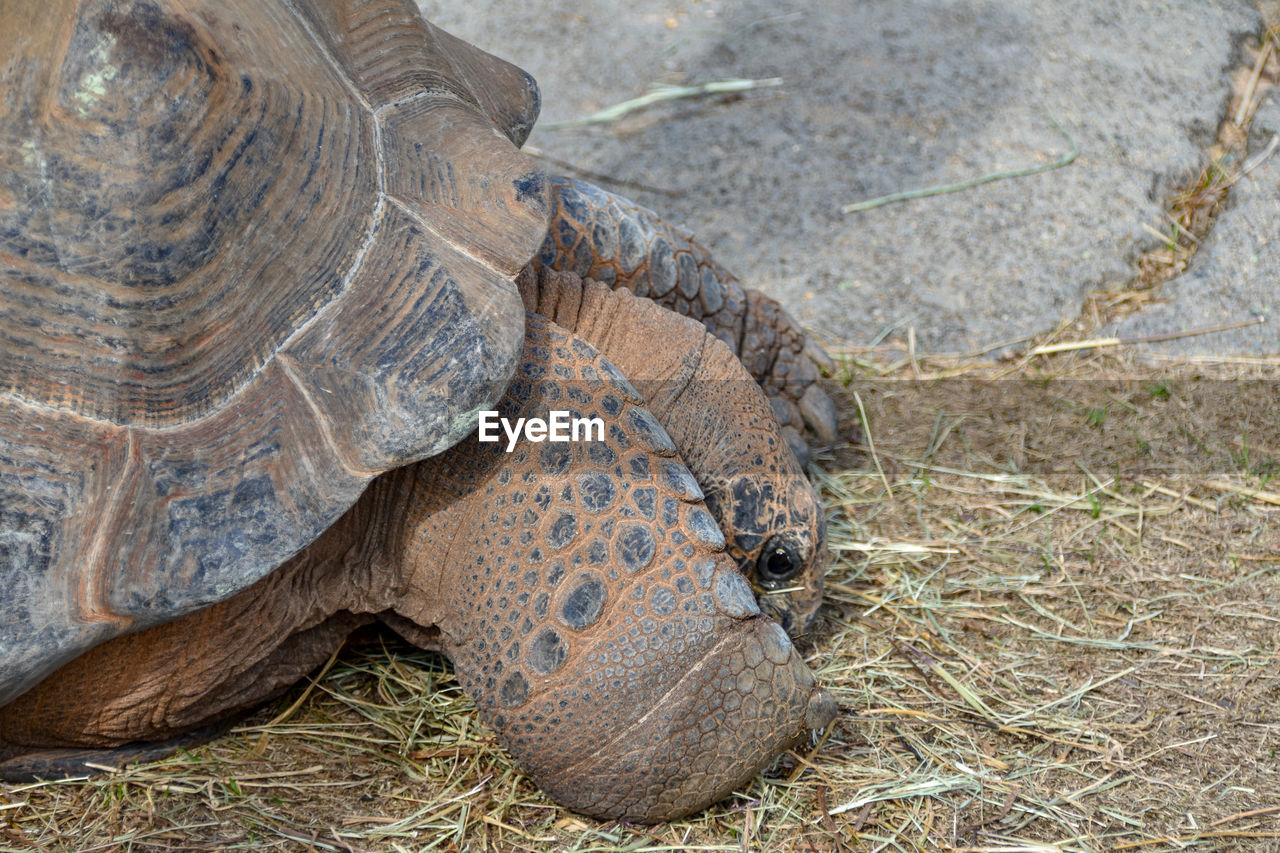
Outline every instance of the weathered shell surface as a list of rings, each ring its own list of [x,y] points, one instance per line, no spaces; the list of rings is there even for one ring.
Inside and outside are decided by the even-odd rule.
[[[408,0],[197,0],[193,2],[62,1],[0,6],[0,585],[0,704],[14,697],[61,663],[112,636],[203,607],[253,583],[332,524],[379,471],[446,449],[474,427],[476,410],[491,406],[506,386],[522,348],[523,308],[511,280],[537,249],[548,224],[545,179],[517,149],[537,113],[537,91],[526,74],[426,25]]]

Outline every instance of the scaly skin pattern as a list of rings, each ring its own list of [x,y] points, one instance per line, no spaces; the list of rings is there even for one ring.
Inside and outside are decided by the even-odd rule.
[[[587,183],[564,177],[551,177],[552,216],[548,236],[535,262],[542,267],[571,272],[616,287],[622,287],[700,322],[738,356],[772,401],[776,417],[791,445],[803,459],[808,456],[799,437],[807,424],[821,443],[837,440],[837,413],[833,402],[818,385],[819,368],[831,368],[832,361],[775,300],[756,290],[746,288],[691,237],[658,218],[653,212]]]
[[[606,442],[525,444],[508,455],[495,445],[463,449],[417,470],[430,479],[432,503],[408,513],[429,520],[413,527],[406,551],[427,556],[397,561],[414,566],[458,565],[438,595],[420,597],[443,603],[446,612],[428,621],[443,626],[442,647],[454,662],[460,679],[523,768],[559,802],[589,815],[654,821],[689,812],[728,793],[799,737],[827,706],[782,629],[759,613],[750,589],[726,551],[723,537],[670,439],[626,380],[584,341],[530,316],[526,357],[500,409],[509,420],[563,407],[572,416],[607,417]]]
[[[725,796],[778,754],[830,722],[836,711],[778,625],[762,615],[669,437],[620,373],[583,340],[530,315],[524,360],[499,409],[506,418],[545,416],[551,408],[605,420],[604,441],[520,443],[513,449],[471,439],[440,456],[379,477],[350,511],[315,543],[251,588],[213,607],[168,624],[113,640],[67,665],[0,711],[0,757],[41,767],[41,747],[102,747],[173,736],[216,721],[276,694],[325,659],[353,627],[377,619],[450,657],[460,680],[514,759],[560,804],[595,817],[653,822],[685,815]]]
[[[666,430],[703,491],[708,507],[726,538],[728,552],[755,587],[761,609],[795,637],[811,628],[821,604],[827,559],[825,514],[819,496],[785,443],[763,391],[728,347],[699,323],[622,289],[615,290],[572,273],[543,268],[526,270],[516,281],[527,310],[548,318],[591,343],[628,378]]]

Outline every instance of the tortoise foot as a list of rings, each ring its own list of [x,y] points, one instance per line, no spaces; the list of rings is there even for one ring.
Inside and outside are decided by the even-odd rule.
[[[200,746],[224,734],[236,721],[232,719],[208,725],[166,740],[136,742],[109,748],[43,748],[27,749],[0,744],[0,781],[20,783],[95,776],[119,771],[127,764],[152,762],[166,758],[181,750]]]

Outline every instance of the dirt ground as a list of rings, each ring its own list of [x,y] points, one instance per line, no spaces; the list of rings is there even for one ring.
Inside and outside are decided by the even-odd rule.
[[[45,850],[774,850],[1139,851],[1280,849],[1280,789],[1275,752],[1280,740],[1277,625],[1280,621],[1280,403],[1273,360],[1139,364],[1111,355],[1073,353],[992,363],[922,360],[888,347],[845,354],[838,381],[845,418],[866,421],[863,442],[826,453],[814,469],[828,505],[833,556],[821,626],[806,645],[809,662],[842,706],[839,719],[816,749],[786,756],[750,786],[700,816],[653,828],[596,823],[558,809],[514,769],[440,659],[382,641],[347,649],[320,675],[216,742],[165,762],[87,781],[0,787],[0,850]]]

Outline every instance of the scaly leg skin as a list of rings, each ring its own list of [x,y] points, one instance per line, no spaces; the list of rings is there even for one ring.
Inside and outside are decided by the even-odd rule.
[[[501,406],[506,418],[542,416],[553,408],[606,420],[605,441],[520,444],[507,454],[503,445],[470,440],[443,455],[380,477],[341,521],[281,569],[220,605],[98,647],[0,710],[0,754],[13,755],[9,769],[44,747],[115,747],[131,742],[173,737],[268,698],[322,661],[353,626],[378,618],[453,659],[458,677],[518,763],[560,804],[599,818],[650,821],[672,819],[718,800],[835,714],[834,702],[820,689],[781,628],[761,615],[668,437],[620,374],[584,341],[530,316],[525,359]]]
[[[701,486],[708,507],[725,536],[729,552],[744,575],[754,583],[761,609],[795,637],[811,628],[821,603],[827,559],[825,514],[819,496],[787,448],[763,391],[728,347],[697,322],[622,289],[614,290],[571,273],[544,269],[526,269],[516,281],[527,311],[544,316],[588,341],[629,379],[672,439],[679,455]]]
[[[715,261],[704,247],[648,210],[590,184],[561,176],[550,178],[553,212],[548,237],[534,263],[546,268],[567,271],[616,287],[622,287],[703,323],[710,332],[726,343],[766,391],[785,437],[803,464],[808,458],[808,446],[800,439],[806,424],[820,443],[831,444],[838,439],[838,419],[835,405],[818,384],[819,369],[830,370],[834,364],[820,346],[811,340],[778,302],[754,289],[745,289],[737,279]]]
[[[675,818],[719,799],[835,712],[780,628],[761,614],[688,470],[679,461],[670,439],[620,373],[582,339],[532,315],[528,316],[526,358],[501,407],[506,418],[545,416],[548,408],[605,420],[604,442],[522,444],[509,454],[496,444],[468,446],[419,468],[421,504],[410,503],[406,536],[393,561],[417,568],[396,611],[416,624],[441,626],[440,645],[454,662],[459,678],[521,766],[559,803],[592,816],[651,822]],[[415,613],[410,602],[432,603],[433,610]]]

